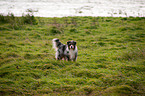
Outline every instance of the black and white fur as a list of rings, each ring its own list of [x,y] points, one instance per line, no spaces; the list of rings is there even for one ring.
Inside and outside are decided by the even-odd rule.
[[[76,42],[74,41],[68,41],[66,45],[61,43],[59,39],[55,38],[57,39],[53,39],[52,41],[53,45],[53,49],[54,48],[56,52],[55,56],[56,60],[64,60],[62,59],[69,61],[76,61],[77,57],[78,51],[76,44]]]

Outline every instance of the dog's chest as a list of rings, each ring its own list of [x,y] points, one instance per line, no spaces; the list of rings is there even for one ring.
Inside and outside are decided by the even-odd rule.
[[[75,57],[75,51],[74,50],[70,50],[69,53],[70,59],[74,59]]]

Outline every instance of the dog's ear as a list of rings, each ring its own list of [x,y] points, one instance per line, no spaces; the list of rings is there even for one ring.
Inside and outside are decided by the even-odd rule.
[[[76,41],[74,41],[74,45],[76,45]]]
[[[68,44],[72,42],[69,41],[68,40],[67,45],[70,45]]]

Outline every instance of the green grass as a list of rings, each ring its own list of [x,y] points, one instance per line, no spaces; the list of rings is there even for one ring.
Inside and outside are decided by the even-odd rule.
[[[84,96],[88,95],[97,96],[99,95],[104,96],[134,96],[138,95],[143,96],[145,93],[145,39],[145,17],[74,17],[52,18],[47,18],[35,17],[28,15],[20,17],[16,17],[12,15],[6,16],[0,15],[0,94],[5,95],[55,95],[53,96],[60,95],[73,95]],[[58,61],[55,60],[55,52],[52,48],[52,44],[51,42],[53,38],[59,38],[64,44],[69,40],[73,40],[77,41],[78,51],[78,58],[76,62]]]

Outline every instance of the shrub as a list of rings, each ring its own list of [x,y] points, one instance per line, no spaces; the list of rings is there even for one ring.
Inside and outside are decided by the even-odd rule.
[[[9,23],[9,28],[17,30],[22,28],[24,24],[29,24],[34,25],[38,24],[36,19],[33,15],[32,13],[32,15],[28,14],[24,16],[23,14],[23,16],[19,18],[20,17],[15,17],[13,13],[10,13],[6,16],[5,16],[1,14],[0,15],[0,23]],[[3,27],[2,30],[4,29]]]
[[[95,88],[94,86],[90,86],[86,85],[87,86],[80,87],[80,88],[75,90],[72,92],[71,93],[76,96],[87,96],[91,95],[91,94]]]
[[[77,33],[79,32],[74,28],[72,28],[71,30],[70,28],[70,32]]]
[[[25,59],[34,59],[35,58],[33,54],[29,54],[27,52],[24,56]]]
[[[25,15],[22,16],[22,20],[24,24],[30,24],[34,25],[38,24],[34,16],[35,15],[26,14],[28,15],[23,16]]]
[[[13,57],[16,58],[20,56],[14,52],[6,52],[4,55],[5,58]]]
[[[51,26],[49,30],[51,35],[61,34],[62,33],[61,30],[60,31],[57,27],[53,26],[52,27]]]
[[[0,23],[7,23],[8,22],[5,17],[5,15],[4,17],[1,13],[0,15]]]
[[[14,21],[15,19],[14,14],[13,13],[9,13],[7,14],[9,15],[5,16],[2,14],[0,14],[0,22],[3,23],[10,23]]]
[[[16,30],[21,28],[21,26],[19,18],[16,18],[13,13],[9,13],[7,16],[3,16],[1,13],[0,18],[0,22],[3,23],[9,23],[11,25],[7,26],[11,29],[16,29]],[[2,28],[2,30],[5,30],[5,28]]]
[[[136,49],[132,50],[134,49],[127,51],[129,52],[124,53],[122,57],[121,58],[121,59],[128,60],[132,60],[141,59],[145,59],[145,50],[143,49],[137,48],[139,49]]]
[[[98,45],[103,46],[106,44],[103,42],[98,42]]]
[[[98,78],[102,76],[102,74],[96,72],[96,70],[90,70],[86,69],[83,69],[79,70],[72,70],[72,74],[75,76],[80,77],[85,77],[94,78]]]
[[[136,94],[137,96],[138,93],[135,89],[130,86],[126,85],[122,85],[120,86],[115,86],[107,88],[103,93],[103,96],[107,96],[109,95],[113,96],[111,95],[115,96],[119,95],[122,96],[125,95],[123,96],[127,95],[131,94],[130,95],[132,94]]]

